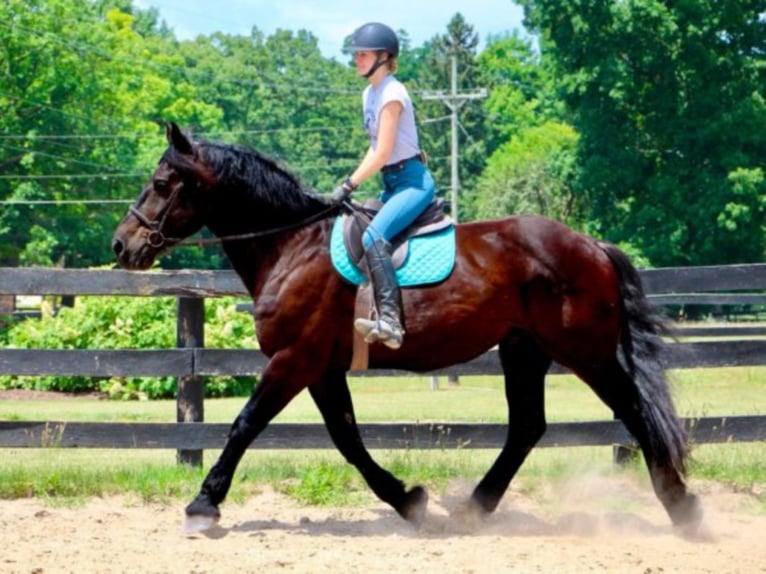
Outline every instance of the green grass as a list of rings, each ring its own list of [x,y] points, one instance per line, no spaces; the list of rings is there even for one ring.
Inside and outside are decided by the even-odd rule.
[[[446,421],[505,422],[507,417],[501,377],[483,376],[461,377],[459,386],[449,386],[442,377],[439,390],[434,391],[429,388],[429,377],[357,377],[349,380],[358,420],[366,422],[395,421]],[[766,402],[762,396],[766,385],[766,366],[696,370],[670,371],[669,378],[679,412],[683,416],[706,416],[766,413]],[[168,422],[175,420],[175,402],[171,400],[161,401],[108,401],[89,398],[0,402],[0,420],[46,420],[112,422],[120,421]],[[551,422],[611,419],[611,413],[586,385],[572,375],[554,375],[547,378],[546,397],[547,419]],[[304,391],[295,398],[277,418],[276,422],[321,422],[321,418],[308,393]],[[245,402],[244,398],[205,400],[205,421],[210,422],[231,422]]]
[[[206,450],[204,469],[192,469],[177,465],[174,451],[158,450],[55,449],[0,449],[0,498],[38,496],[72,504],[91,496],[126,494],[147,501],[189,500],[195,494],[204,475],[219,453]],[[429,377],[372,378],[362,377],[350,381],[359,422],[398,421],[464,421],[503,422],[507,419],[501,379],[495,377],[462,377],[459,386],[448,386],[444,378],[438,391],[429,390]],[[373,497],[359,476],[336,451],[256,451],[247,451],[236,474],[229,500],[239,502],[268,484],[308,504],[329,505],[357,504]],[[765,414],[763,392],[766,385],[766,367],[677,371],[669,374],[681,416],[705,416]],[[76,399],[0,401],[0,420],[131,421],[174,421],[175,401],[117,402],[80,398]],[[496,456],[496,451],[470,450],[373,451],[374,458],[408,484],[423,484],[438,493],[455,480],[474,482],[484,474]],[[691,480],[715,480],[754,494],[762,511],[766,512],[766,442],[756,443],[696,446],[690,466]],[[534,449],[513,484],[532,493],[545,481],[553,481],[594,468],[612,469],[610,447]],[[548,421],[602,420],[611,418],[611,413],[581,381],[570,376],[549,376],[545,393]],[[321,420],[308,394],[303,392],[278,416],[278,422],[317,422]],[[243,404],[244,399],[217,399],[205,401],[205,421],[230,423]],[[643,480],[649,480],[641,462],[628,468]]]

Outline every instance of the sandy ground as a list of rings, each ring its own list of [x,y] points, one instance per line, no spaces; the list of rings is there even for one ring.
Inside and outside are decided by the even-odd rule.
[[[54,506],[38,499],[0,500],[0,573],[222,573],[321,572],[369,574],[399,572],[432,573],[578,572],[673,573],[766,573],[766,516],[754,512],[756,505],[752,494],[731,492],[715,484],[696,485],[707,511],[702,535],[691,541],[674,531],[651,491],[626,479],[593,477],[574,480],[564,488],[544,489],[533,499],[515,490],[509,491],[497,512],[480,525],[466,526],[449,514],[468,494],[468,485],[455,485],[446,496],[430,502],[428,517],[420,530],[415,530],[381,502],[353,508],[306,507],[267,488],[241,505],[224,503],[221,524],[206,535],[185,535],[182,531],[182,505],[157,505],[133,502],[128,498],[94,499],[77,508]]]

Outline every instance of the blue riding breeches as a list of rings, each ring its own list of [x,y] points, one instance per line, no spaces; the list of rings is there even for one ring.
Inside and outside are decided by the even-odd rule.
[[[367,228],[363,236],[363,244],[366,250],[376,239],[383,239],[389,242],[414,221],[425,210],[435,197],[435,185],[432,176],[427,168],[421,161],[414,159],[403,161],[402,168],[383,173],[384,190],[379,198],[384,204]]]

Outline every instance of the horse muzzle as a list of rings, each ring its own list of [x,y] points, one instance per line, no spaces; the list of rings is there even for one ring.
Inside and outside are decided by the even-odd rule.
[[[144,270],[149,268],[153,263],[157,255],[164,247],[166,243],[163,236],[157,237],[152,236],[158,232],[150,231],[147,233],[135,233],[142,237],[136,238],[127,236],[118,230],[113,237],[111,245],[119,265],[125,269],[138,270]]]

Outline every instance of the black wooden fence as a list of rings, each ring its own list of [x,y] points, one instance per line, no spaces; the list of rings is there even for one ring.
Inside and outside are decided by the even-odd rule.
[[[204,377],[211,375],[257,375],[267,362],[258,350],[210,349],[204,347],[204,298],[247,295],[237,276],[229,271],[134,272],[119,270],[69,270],[45,268],[0,268],[0,295],[73,295],[172,296],[177,298],[177,348],[164,350],[92,350],[0,349],[0,374],[31,375],[133,376],[178,376],[177,415],[178,423],[117,423],[0,421],[0,447],[162,448],[179,450],[179,460],[197,464],[201,459],[201,449],[222,448],[229,425],[204,423]],[[659,305],[766,305],[766,264],[644,270],[640,274],[650,298]],[[766,365],[766,330],[758,326],[729,326],[706,329],[679,329],[679,336],[737,336],[736,340],[714,340],[672,343],[664,360],[667,368],[693,368]],[[505,424],[422,423],[361,424],[364,439],[369,448],[498,448],[505,440]],[[695,442],[766,441],[766,415],[711,417],[685,420]],[[540,446],[601,445],[624,444],[630,440],[622,424],[615,421],[550,424]],[[272,424],[254,443],[253,448],[331,448],[329,437],[319,424]],[[495,351],[490,351],[472,361],[427,374],[434,375],[501,375]],[[352,373],[361,376],[402,375],[401,371],[379,370]],[[557,364],[550,372],[565,372]]]

